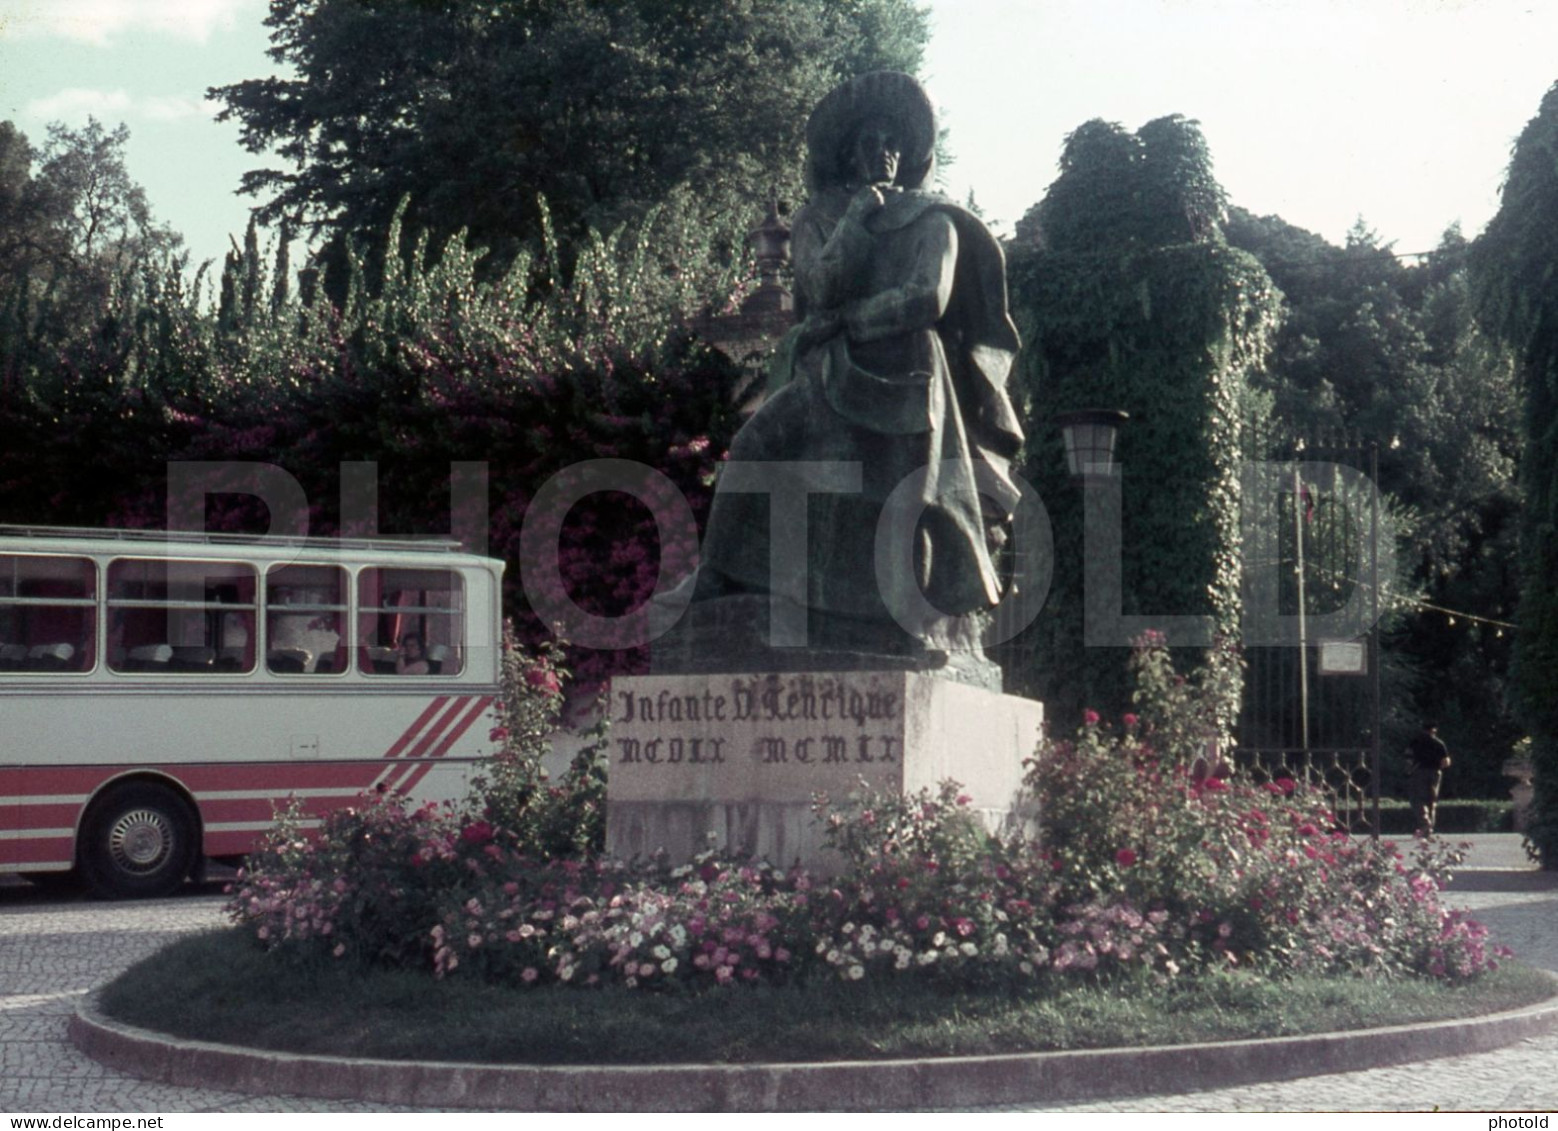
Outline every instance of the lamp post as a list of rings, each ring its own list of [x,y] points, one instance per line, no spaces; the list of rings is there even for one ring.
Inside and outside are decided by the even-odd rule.
[[[1053,420],[1061,427],[1064,440],[1068,471],[1072,478],[1081,481],[1112,478],[1115,473],[1114,448],[1118,429],[1130,418],[1125,411],[1104,409],[1086,409],[1057,414]]]

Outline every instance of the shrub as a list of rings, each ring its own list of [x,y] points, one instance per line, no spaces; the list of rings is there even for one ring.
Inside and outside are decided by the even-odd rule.
[[[543,859],[568,859],[596,855],[604,844],[605,784],[604,726],[573,758],[559,783],[550,783],[542,761],[560,727],[570,673],[561,663],[566,643],[555,639],[528,650],[516,640],[513,625],[504,623],[500,721],[490,737],[502,744],[473,782],[466,809],[494,829],[494,838],[522,856]]]
[[[1391,843],[1354,839],[1337,825],[1329,792],[1285,777],[1258,784],[1220,760],[1214,713],[1196,706],[1198,688],[1173,672],[1162,638],[1143,639],[1132,658],[1139,711],[1112,729],[1091,711],[1075,739],[1046,743],[1029,777],[1041,800],[1041,839],[1061,885],[1061,904],[1102,900],[1163,915],[1174,963],[1252,965],[1276,973],[1297,970],[1469,976],[1493,961],[1480,928],[1441,909],[1436,894],[1461,853],[1437,841],[1420,843],[1409,860]]]

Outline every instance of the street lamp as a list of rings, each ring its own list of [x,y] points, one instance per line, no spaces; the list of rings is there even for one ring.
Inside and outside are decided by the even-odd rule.
[[[1076,480],[1107,479],[1115,474],[1113,453],[1118,428],[1129,419],[1128,414],[1120,410],[1087,409],[1057,414],[1053,419],[1062,428],[1069,474]]]

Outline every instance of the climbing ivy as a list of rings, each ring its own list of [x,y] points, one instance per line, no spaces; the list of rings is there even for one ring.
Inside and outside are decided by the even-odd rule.
[[[1009,266],[1014,310],[1025,342],[1017,377],[1030,425],[1023,473],[1045,501],[1055,538],[1055,567],[1049,600],[1037,621],[1002,653],[1012,685],[1044,700],[1061,720],[1085,708],[1124,710],[1128,702],[1124,648],[1083,647],[1082,489],[1068,481],[1057,413],[1080,408],[1116,408],[1131,414],[1115,449],[1122,468],[1122,612],[1127,615],[1210,615],[1219,635],[1234,636],[1240,615],[1239,475],[1247,432],[1268,410],[1247,379],[1263,362],[1277,326],[1281,296],[1256,259],[1227,245],[1212,218],[1220,215],[1222,197],[1196,124],[1177,117],[1150,123],[1134,136],[1102,123],[1090,123],[1069,140],[1061,176],[1020,228]],[[1237,705],[1238,680],[1233,680],[1224,718],[1230,725]],[[1108,193],[1082,192],[1106,171]]]

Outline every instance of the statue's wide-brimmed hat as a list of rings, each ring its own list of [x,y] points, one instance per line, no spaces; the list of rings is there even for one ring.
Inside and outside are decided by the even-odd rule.
[[[901,72],[879,71],[858,76],[834,88],[820,101],[807,122],[808,166],[807,171],[809,187],[814,191],[831,184],[843,184],[851,175],[851,151],[860,125],[867,120],[885,120],[893,126],[901,148],[898,184],[916,188],[928,178],[933,167],[937,128],[935,110],[928,93],[913,76]]]

